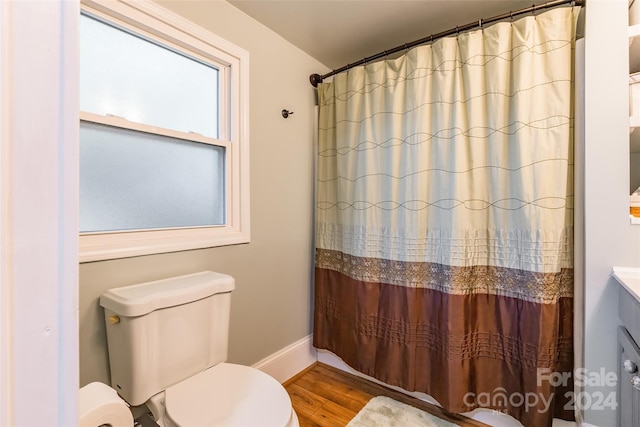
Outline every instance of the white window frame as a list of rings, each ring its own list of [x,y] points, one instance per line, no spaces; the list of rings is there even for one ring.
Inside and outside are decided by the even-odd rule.
[[[81,4],[82,12],[136,33],[204,61],[220,65],[220,139],[215,139],[191,133],[188,140],[225,147],[225,224],[220,226],[89,233],[81,233],[79,240],[79,262],[85,262],[237,244],[250,242],[249,201],[249,56],[248,52],[148,0],[120,0],[104,2],[83,0]],[[184,139],[184,134],[166,129],[137,124],[118,117],[98,115],[81,111],[79,120]]]

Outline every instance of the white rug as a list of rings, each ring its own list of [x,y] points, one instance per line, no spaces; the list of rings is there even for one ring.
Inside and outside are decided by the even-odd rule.
[[[366,405],[349,423],[346,427],[454,427],[458,427],[458,425],[437,417],[426,412],[384,396],[378,396],[370,400]]]

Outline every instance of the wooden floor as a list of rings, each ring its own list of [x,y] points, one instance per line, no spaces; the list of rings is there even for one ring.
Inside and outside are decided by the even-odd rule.
[[[487,427],[487,425],[460,415],[447,413],[441,408],[363,379],[324,364],[318,363],[288,381],[284,385],[291,398],[293,406],[298,416],[301,427],[343,427],[362,409],[371,398],[378,396],[387,396],[448,420],[455,424],[466,427]]]

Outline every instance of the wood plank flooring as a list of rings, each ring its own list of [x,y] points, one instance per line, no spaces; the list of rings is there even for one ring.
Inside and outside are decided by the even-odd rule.
[[[347,373],[322,363],[317,363],[288,381],[284,385],[291,398],[293,406],[298,416],[301,427],[343,427],[362,409],[371,398],[378,396],[387,396],[399,401],[413,406],[464,427],[488,427],[487,425],[460,415],[449,413],[438,407],[428,403]]]

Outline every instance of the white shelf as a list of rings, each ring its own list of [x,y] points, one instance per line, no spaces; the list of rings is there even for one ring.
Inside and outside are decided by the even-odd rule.
[[[640,36],[640,24],[628,26],[628,33],[630,49],[629,50],[629,79],[630,87],[634,84],[640,84],[640,73],[638,68],[640,68],[640,39],[634,43],[635,38]],[[640,127],[640,114],[636,114],[635,117],[630,116],[630,123],[631,133],[635,128]]]
[[[640,71],[640,24],[636,24],[638,25],[629,26],[628,30],[629,42],[629,59],[630,73],[632,73]]]
[[[640,24],[628,26],[629,48],[629,104],[630,108],[629,127],[629,147],[630,153],[640,153],[640,128],[640,111]],[[640,219],[629,214],[630,223],[634,225],[640,225]]]

